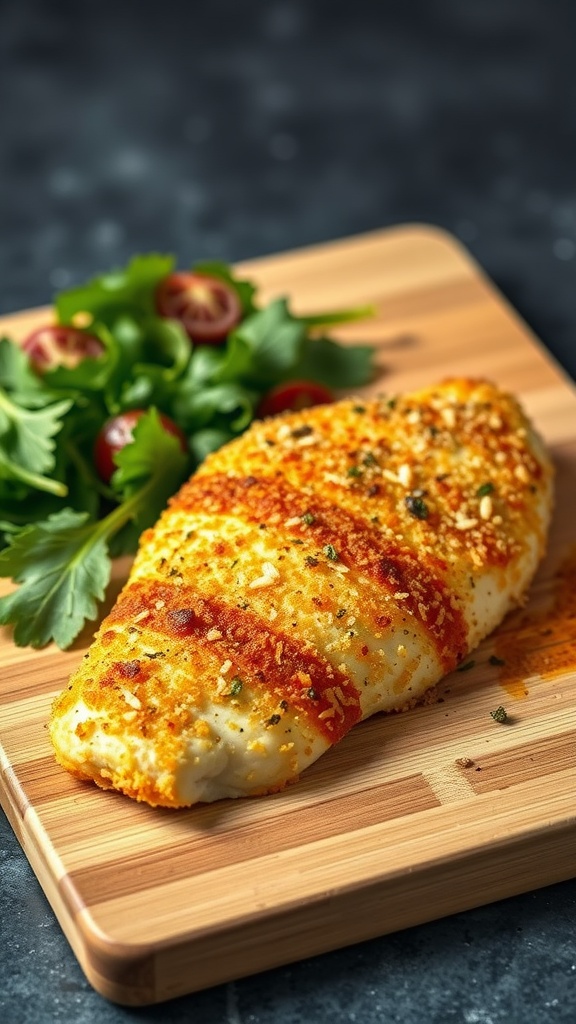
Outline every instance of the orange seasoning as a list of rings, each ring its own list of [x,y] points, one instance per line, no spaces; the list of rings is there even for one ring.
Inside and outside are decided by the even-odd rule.
[[[553,679],[574,668],[576,664],[576,546],[564,559],[554,574],[552,602],[545,608],[522,614],[514,628],[510,628],[510,618],[503,629],[494,634],[494,664],[498,664],[499,682],[512,697],[523,697],[528,693],[527,684],[532,678]]]

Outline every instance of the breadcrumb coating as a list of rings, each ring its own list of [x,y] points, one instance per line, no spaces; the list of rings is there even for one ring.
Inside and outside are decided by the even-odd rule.
[[[411,394],[367,400],[353,399],[256,422],[245,434],[210,457],[172,499],[154,529],[144,532],[129,580],[67,688],[54,703],[50,729],[57,759],[74,774],[156,805],[179,807],[199,801],[279,791],[363,718],[378,711],[400,710],[423,698],[523,597],[545,548],[552,503],[552,467],[540,441],[516,400],[486,381],[455,379]]]

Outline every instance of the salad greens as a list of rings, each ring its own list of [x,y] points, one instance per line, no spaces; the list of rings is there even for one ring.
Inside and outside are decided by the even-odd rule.
[[[193,269],[220,279],[236,291],[243,315],[222,346],[192,343],[180,322],[157,315],[154,290],[175,269],[172,256],[153,254],[134,257],[126,268],[109,272],[56,297],[54,305],[57,323],[85,328],[103,345],[102,355],[80,359],[76,366],[55,365],[39,375],[20,346],[8,338],[0,338],[0,576],[10,577],[20,586],[0,600],[0,624],[13,624],[16,644],[41,647],[53,640],[63,649],[71,645],[87,620],[95,618],[109,580],[112,556],[134,552],[141,531],[154,523],[170,496],[208,453],[245,430],[255,416],[262,397],[272,386],[290,379],[307,379],[335,388],[353,388],[368,382],[372,372],[372,349],[368,346],[345,347],[319,333],[321,329],[371,314],[367,307],[307,317],[295,316],[284,298],[259,307],[255,285],[237,278],[227,264],[200,262]],[[147,409],[134,428],[133,441],[115,455],[116,470],[109,484],[100,479],[92,456],[96,437],[106,419],[132,409]],[[159,413],[168,416],[185,432],[190,450],[185,454],[176,438],[163,429]]]

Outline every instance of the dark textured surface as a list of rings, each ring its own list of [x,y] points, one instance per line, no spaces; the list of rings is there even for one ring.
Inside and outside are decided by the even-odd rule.
[[[150,248],[176,251],[182,263],[211,256],[237,260],[407,221],[434,222],[459,236],[568,370],[576,376],[576,75],[573,55],[576,24],[574,0],[422,0],[401,5],[367,0],[255,0],[175,3],[0,0],[0,311],[6,312],[47,302],[55,291]],[[553,887],[150,1009],[130,1011],[107,1004],[87,984],[9,827],[0,814],[0,1019],[7,1024],[114,1024],[131,1021],[311,1024],[334,1021],[480,1024],[574,1022],[576,1012],[576,881]]]

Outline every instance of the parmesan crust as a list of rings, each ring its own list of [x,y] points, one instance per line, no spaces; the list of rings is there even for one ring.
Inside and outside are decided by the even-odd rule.
[[[545,547],[552,504],[552,468],[543,446],[516,401],[487,382],[456,379],[409,395],[367,401],[354,399],[257,422],[241,437],[210,457],[171,501],[156,526],[144,534],[129,580],[68,687],[55,702],[49,730],[59,762],[76,775],[155,805],[174,806],[281,790],[361,719],[380,711],[401,710],[424,698],[523,598]]]

